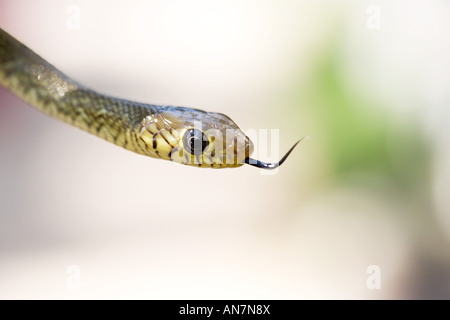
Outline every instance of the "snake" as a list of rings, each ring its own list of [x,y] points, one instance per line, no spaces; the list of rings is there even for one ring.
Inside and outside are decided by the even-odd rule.
[[[60,120],[133,152],[154,158],[168,160],[185,165],[207,168],[235,168],[247,164],[264,169],[275,169],[281,165],[301,140],[297,141],[278,163],[266,163],[250,157],[254,149],[253,143],[229,116],[221,113],[209,112],[198,109],[183,107],[148,104],[126,100],[99,93],[84,86],[73,80],[5,31],[0,28],[0,84],[33,107],[52,117]]]

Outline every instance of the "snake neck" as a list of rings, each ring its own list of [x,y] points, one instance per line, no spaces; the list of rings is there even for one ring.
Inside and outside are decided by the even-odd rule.
[[[110,97],[85,88],[70,78],[0,28],[0,83],[14,94],[32,106],[51,116],[134,152],[154,157],[158,157],[155,152],[138,138],[145,118],[159,113],[164,107],[134,102]]]

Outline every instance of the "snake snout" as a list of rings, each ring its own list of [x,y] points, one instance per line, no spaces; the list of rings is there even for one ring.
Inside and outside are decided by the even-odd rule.
[[[227,133],[230,135],[226,137],[226,153],[227,163],[238,165],[245,163],[245,159],[253,152],[254,147],[252,141],[239,129],[235,129]]]

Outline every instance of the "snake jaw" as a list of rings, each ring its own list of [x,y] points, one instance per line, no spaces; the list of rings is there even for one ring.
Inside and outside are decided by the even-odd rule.
[[[224,143],[221,138],[214,136],[208,136],[209,144],[202,154],[198,155],[192,155],[184,148],[182,143],[179,143],[177,147],[173,148],[170,157],[172,161],[186,165],[190,165],[198,167],[213,168],[228,168],[239,167],[243,165],[246,157],[248,154],[248,150],[253,149],[253,145],[248,138],[244,145],[243,152],[234,152],[239,148],[234,146],[233,144],[227,147],[224,147]]]

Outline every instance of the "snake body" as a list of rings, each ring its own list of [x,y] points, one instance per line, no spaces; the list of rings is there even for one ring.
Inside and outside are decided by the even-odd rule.
[[[131,151],[155,158],[170,160],[183,164],[214,168],[227,168],[241,166],[253,150],[253,144],[229,117],[223,114],[208,112],[192,108],[152,105],[116,98],[98,93],[79,84],[67,76],[3,30],[0,28],[0,83],[20,98],[47,114]],[[201,153],[192,151],[196,149],[192,146],[199,140],[206,147]],[[189,130],[191,140],[187,144],[190,150],[186,149],[186,139],[182,140]],[[202,133],[196,138],[196,132]],[[220,132],[221,139],[217,139]]]
[[[209,112],[192,108],[146,104],[117,98],[102,94],[81,85],[63,73],[6,32],[0,28],[0,83],[18,97],[45,113],[124,148],[139,154],[193,166],[211,168],[233,168],[247,164],[266,169],[274,169],[283,163],[298,142],[294,145],[278,163],[266,163],[250,158],[253,148],[253,143],[228,116],[220,113]]]

